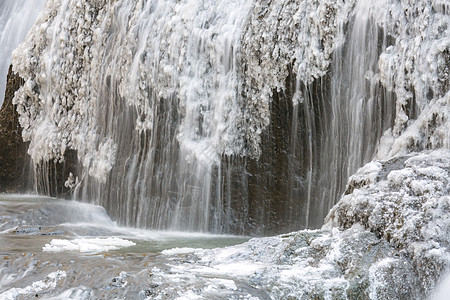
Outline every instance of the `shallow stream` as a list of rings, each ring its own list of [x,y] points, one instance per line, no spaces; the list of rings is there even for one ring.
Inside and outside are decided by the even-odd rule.
[[[225,236],[197,233],[153,231],[119,227],[110,219],[102,207],[78,202],[28,195],[0,194],[0,299],[28,299],[32,298],[47,299],[110,299],[114,298],[139,299],[152,298],[153,290],[162,283],[152,282],[152,270],[163,270],[168,268],[169,259],[164,250],[176,255],[178,251],[185,253],[187,248],[200,248],[207,249],[238,244],[247,241],[247,237]],[[169,264],[175,263],[172,256]]]

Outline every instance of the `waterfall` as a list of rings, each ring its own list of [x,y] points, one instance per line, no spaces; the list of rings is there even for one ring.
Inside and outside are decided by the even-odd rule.
[[[2,1],[0,4],[0,46],[0,107],[1,107],[5,93],[6,78],[11,61],[11,53],[23,40],[36,19],[37,15],[42,9],[45,3],[45,0],[37,0],[33,1],[21,0],[15,1]]]
[[[242,117],[237,97],[236,51],[243,23],[249,9],[247,0],[219,5],[201,2],[153,1],[122,1],[102,6],[77,5],[72,1],[54,1],[49,4],[59,11],[52,20],[43,24],[40,29],[46,38],[47,48],[39,55],[45,71],[29,84],[39,88],[40,97],[33,94],[35,101],[44,103],[41,113],[46,117],[27,115],[27,118],[41,120],[34,128],[24,129],[24,137],[42,135],[42,140],[32,139],[29,151],[34,161],[63,160],[66,149],[76,149],[83,173],[71,170],[73,181],[82,183],[74,188],[74,198],[93,200],[108,208],[111,214],[127,225],[204,231],[208,229],[218,231],[216,224],[220,223],[221,205],[217,190],[212,191],[218,177],[220,157],[223,153],[232,154],[241,152],[244,144],[239,134],[239,121]],[[84,20],[65,18],[66,14],[84,15]],[[76,37],[66,34],[73,28],[78,30]],[[217,207],[217,213],[209,211],[212,206]]]
[[[349,176],[376,155],[387,156],[398,138],[428,104],[444,96],[446,89],[445,71],[447,42],[442,38],[449,11],[438,2],[426,4],[420,18],[421,26],[409,27],[419,13],[401,1],[349,1],[327,0],[267,1],[237,0],[216,3],[209,1],[143,0],[100,1],[78,0],[48,0],[46,8],[24,42],[14,52],[13,67],[27,81],[15,97],[25,140],[30,142],[28,151],[35,165],[34,188],[43,194],[68,194],[74,198],[104,206],[113,219],[124,225],[150,228],[247,234],[268,234],[308,227],[320,228],[324,217],[343,192]],[[428,63],[412,63],[415,53],[428,58]],[[429,42],[419,48],[418,37]],[[425,69],[430,76],[418,76]]]
[[[353,14],[353,21],[349,26],[346,39],[334,51],[331,72],[331,110],[330,123],[323,151],[325,157],[320,157],[320,166],[321,174],[318,186],[322,187],[321,196],[316,197],[325,201],[322,205],[322,211],[329,211],[331,207],[340,197],[348,177],[354,173],[359,168],[372,159],[378,142],[383,132],[392,126],[395,115],[395,97],[392,92],[387,91],[379,82],[378,58],[382,51],[394,41],[377,25],[377,20],[381,19],[383,15],[379,15],[386,1],[371,1],[361,0],[356,4]],[[346,24],[339,24],[338,29],[343,30]],[[330,197],[334,201],[327,201]],[[341,37],[346,33],[342,32]]]

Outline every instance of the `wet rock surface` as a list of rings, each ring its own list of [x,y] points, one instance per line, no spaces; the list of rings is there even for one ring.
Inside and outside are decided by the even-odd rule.
[[[234,285],[230,284],[222,289],[224,299],[237,299],[242,296],[232,291],[239,291],[237,282],[244,283],[259,292],[247,294],[248,299],[425,299],[431,295],[448,267],[450,218],[449,179],[450,151],[443,149],[395,157],[388,160],[372,162],[366,165],[350,178],[346,194],[331,211],[322,230],[305,230],[275,237],[253,239],[241,245],[221,249],[189,251],[182,255],[167,251],[167,257],[171,262],[169,271],[156,269],[154,273],[159,285],[153,292],[161,297],[178,295],[202,297],[207,297],[208,283],[211,279],[231,280]]]
[[[221,290],[223,299],[241,299],[243,290],[238,287],[239,283],[253,288],[245,290],[247,299],[425,299],[430,297],[448,267],[450,218],[449,181],[450,151],[443,149],[395,157],[388,160],[372,162],[366,165],[350,178],[346,194],[328,215],[325,226],[320,230],[305,230],[275,237],[253,239],[244,244],[221,249],[205,250],[189,250],[185,253],[166,251],[169,269],[154,269],[153,273],[159,285],[152,292],[166,300],[175,295],[207,298],[208,284],[213,278],[231,282]]]
[[[34,183],[37,192],[52,196],[69,197],[71,190],[69,185],[64,185],[70,173],[77,174],[77,155],[76,151],[70,149],[66,151],[62,160],[58,161],[43,162],[36,164],[32,171],[30,158],[27,152],[28,150],[29,142],[23,142],[22,135],[22,128],[19,122],[19,118],[16,107],[13,103],[13,99],[16,91],[23,86],[24,81],[18,74],[13,72],[10,66],[7,79],[7,83],[4,101],[0,113],[0,192],[6,192],[11,193],[20,192],[24,192],[31,189]]]
[[[21,135],[22,131],[18,121],[18,115],[12,102],[15,93],[24,83],[20,76],[12,71],[10,66],[8,75],[7,86],[5,95],[0,95],[5,97],[0,113],[0,192],[16,192],[23,189],[25,185],[25,180],[28,172],[27,144],[23,142]]]
[[[419,287],[413,264],[403,257],[388,243],[359,226],[355,226],[345,231],[336,230],[306,230],[276,237],[253,239],[244,244],[220,249],[191,251],[187,254],[176,254],[170,251],[163,251],[170,263],[165,264],[166,269],[156,268],[152,269],[153,279],[158,285],[152,292],[165,300],[175,296],[194,297],[207,300],[213,285],[221,282],[220,294],[214,289],[216,299],[415,299],[423,294]]]

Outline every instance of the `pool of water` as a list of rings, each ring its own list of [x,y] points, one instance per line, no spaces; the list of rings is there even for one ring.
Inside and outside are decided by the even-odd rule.
[[[155,231],[117,226],[108,216],[102,207],[79,202],[29,195],[0,194],[0,299],[30,299],[30,297],[44,299],[109,299],[113,298],[144,299],[151,297],[155,283],[152,282],[152,270],[166,268],[174,263],[173,256],[170,260],[161,252],[169,250],[172,254],[189,252],[191,248],[209,249],[234,245],[248,241],[247,237],[216,235],[202,233]]]

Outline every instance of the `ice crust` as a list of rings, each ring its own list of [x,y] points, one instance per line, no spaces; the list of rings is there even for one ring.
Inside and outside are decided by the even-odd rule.
[[[377,238],[374,234],[364,230],[360,225],[344,231],[336,230],[307,230],[276,237],[253,239],[241,245],[211,250],[199,250],[192,254],[184,255],[173,255],[168,258],[173,261],[167,265],[168,269],[152,268],[152,279],[159,287],[154,290],[155,296],[164,299],[169,299],[175,295],[182,295],[187,291],[193,291],[197,299],[207,299],[212,296],[221,299],[240,299],[245,296],[257,299],[398,299],[416,294],[412,263],[404,258],[396,256],[396,251],[386,242]],[[218,279],[228,281],[217,286]]]
[[[65,185],[81,198],[95,200],[109,209],[117,199],[137,198],[140,206],[152,211],[151,218],[122,203],[114,213],[128,225],[199,230],[219,230],[228,215],[219,213],[224,205],[220,183],[216,183],[224,156],[260,157],[261,134],[269,127],[273,93],[292,92],[293,108],[304,100],[308,85],[317,80],[339,81],[338,89],[346,89],[346,81],[357,75],[359,84],[350,88],[356,95],[330,90],[330,123],[317,138],[328,140],[323,148],[326,165],[319,168],[323,173],[348,175],[372,158],[372,148],[377,147],[376,160],[428,149],[449,148],[449,31],[448,4],[440,0],[420,1],[413,5],[408,0],[358,1],[325,0],[267,1],[238,0],[217,2],[161,0],[139,1],[50,0],[24,42],[13,53],[13,67],[26,81],[15,97],[24,141],[30,142],[28,151],[36,167],[43,162],[62,161],[68,148],[76,151],[80,167],[65,179]],[[370,145],[363,144],[359,135],[370,134],[370,115],[378,116],[385,109],[387,124],[375,119],[381,133],[388,127],[377,146],[378,135],[367,139]],[[102,190],[109,184],[122,191],[116,198],[107,196]],[[352,23],[367,28],[367,35],[352,34]],[[337,198],[323,196],[321,207],[331,207]],[[166,215],[169,209],[175,212],[171,224],[155,215]],[[374,40],[363,47],[353,47],[356,38]],[[360,60],[355,60],[345,51],[362,51]],[[287,91],[286,81],[291,75],[294,79],[293,91]],[[329,184],[331,194],[336,194],[342,183]],[[369,71],[345,77],[343,73],[364,70],[366,63]],[[347,63],[365,65],[356,70],[345,67]],[[217,206],[214,217],[203,207]],[[315,198],[308,191],[307,208]],[[320,173],[321,180],[336,180]],[[174,211],[167,202],[179,205]],[[129,220],[129,215],[137,215],[136,220]],[[308,171],[314,174],[313,164]],[[124,177],[115,181],[110,177]]]
[[[432,100],[423,110],[421,114],[414,120],[410,120],[409,125],[399,136],[395,136],[392,130],[386,131],[380,142],[379,151],[376,156],[379,159],[402,155],[416,151],[421,151],[425,149],[434,149],[443,148],[450,149],[450,91],[440,98]]]
[[[372,88],[379,85],[395,95],[395,120],[392,128],[386,131],[378,147],[377,158],[382,159],[401,153],[449,146],[448,128],[449,80],[449,30],[448,5],[440,0],[424,1],[414,6],[408,1],[385,0],[380,2],[327,0],[266,1],[236,0],[225,2],[179,1],[168,0],[152,1],[134,1],[50,0],[26,39],[15,51],[13,57],[14,70],[27,81],[15,98],[25,141],[30,141],[29,152],[35,164],[53,160],[62,161],[67,149],[77,150],[78,159],[86,174],[102,183],[106,182],[111,169],[115,166],[122,137],[132,135],[134,140],[151,137],[148,156],[159,146],[151,144],[159,138],[163,107],[176,117],[164,126],[174,126],[179,156],[188,166],[206,164],[209,169],[220,162],[221,155],[259,157],[261,136],[270,123],[270,112],[273,91],[284,91],[287,77],[291,71],[296,79],[293,104],[303,101],[299,88],[331,72],[332,60],[344,59],[333,55],[338,49],[346,49],[349,37],[345,30],[352,21],[362,17],[374,20],[384,38],[376,57],[371,58],[377,67],[365,76]],[[67,179],[67,187],[74,189],[87,179]],[[116,118],[126,122],[116,123]]]
[[[159,102],[175,98],[182,121],[178,129],[178,138],[181,148],[194,155],[206,156],[201,159],[216,161],[221,154],[259,156],[260,133],[269,125],[269,104],[273,89],[283,89],[289,63],[295,63],[295,71],[301,80],[308,82],[326,73],[329,65],[337,23],[344,23],[353,4],[336,1],[297,1],[286,5],[282,2],[260,3],[241,1],[211,3],[180,1],[123,1],[119,2],[76,0],[50,0],[27,39],[14,53],[14,69],[27,81],[15,98],[25,141],[31,141],[29,152],[35,162],[63,159],[66,149],[76,149],[79,159],[90,175],[103,181],[115,160],[115,143],[99,119],[103,105],[112,105],[116,96],[125,104],[135,108],[138,116],[134,126],[136,132],[153,130]],[[118,83],[115,93],[107,92],[104,86]],[[125,15],[130,16],[128,20],[121,19]]]
[[[120,249],[120,248],[133,246],[137,244],[130,241],[115,237],[110,237],[106,238],[79,238],[71,240],[61,239],[54,239],[48,244],[43,247],[43,251],[53,252],[70,251],[74,251],[94,253]]]
[[[351,228],[356,223],[387,241],[414,265],[418,282],[425,293],[429,294],[448,266],[450,257],[450,198],[449,194],[450,186],[450,149],[440,149],[395,157],[389,160],[378,162],[382,167],[367,175],[366,166],[349,179],[349,186],[350,190],[330,212],[327,217],[325,227],[335,227],[343,229]]]
[[[269,124],[271,96],[274,90],[283,90],[290,65],[301,85],[329,73],[333,50],[346,44],[344,29],[353,18],[355,1],[240,1],[209,3],[193,1],[130,1],[48,0],[46,8],[24,43],[14,52],[13,67],[27,82],[15,96],[25,141],[30,141],[29,153],[35,162],[63,159],[66,149],[76,149],[80,162],[92,177],[104,182],[116,159],[117,141],[109,134],[118,128],[101,122],[105,107],[119,115],[123,105],[135,108],[131,127],[134,134],[152,131],[158,119],[157,106],[171,100],[181,118],[176,137],[182,149],[198,160],[215,164],[222,154],[258,157],[261,134]],[[335,299],[414,299],[428,297],[448,267],[450,248],[450,170],[449,109],[450,23],[448,2],[440,0],[423,1],[387,0],[366,7],[390,42],[380,47],[376,73],[365,76],[395,95],[395,120],[379,142],[375,161],[366,165],[350,178],[345,195],[329,214],[322,230],[298,232],[278,237],[253,239],[244,245],[212,250],[176,249],[164,252],[172,261],[167,270],[153,268],[152,273],[160,297],[192,299],[218,297],[264,298]],[[251,288],[258,289],[259,297],[245,294]],[[102,89],[109,84],[113,91]]]
[[[2,46],[0,49],[0,107],[2,106],[4,99],[8,70],[11,64],[11,54],[16,47],[21,43],[32,26],[37,16],[42,9],[45,3],[45,0],[36,0],[31,2],[26,0],[18,0],[14,1],[3,1],[0,4],[0,43]]]

